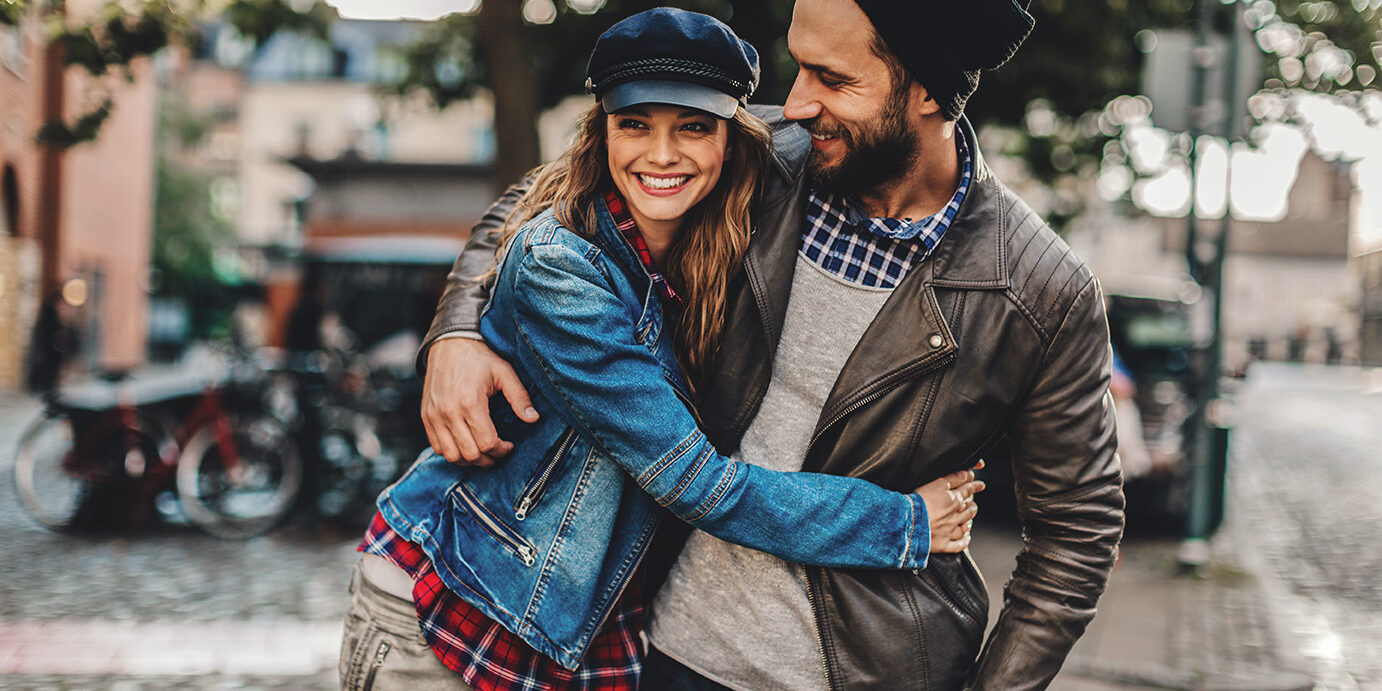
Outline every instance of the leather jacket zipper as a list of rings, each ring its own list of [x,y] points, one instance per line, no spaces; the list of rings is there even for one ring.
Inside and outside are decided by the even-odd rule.
[[[859,408],[881,397],[901,384],[908,379],[919,377],[952,361],[956,356],[952,353],[904,377],[898,378],[897,382],[882,388],[852,403],[828,420],[812,437],[805,452],[803,459],[809,458],[812,449],[821,436],[833,425]]]
[[[493,537],[520,558],[526,566],[532,566],[535,562],[536,550],[520,536],[491,513],[471,492],[463,483],[458,483],[454,492],[470,512]]]
[[[561,464],[572,445],[576,436],[574,428],[567,428],[559,438],[554,451],[540,468],[538,473],[521,494],[515,505],[515,518],[520,521],[525,520],[529,512],[545,492],[555,471]]]
[[[881,397],[907,379],[918,377],[940,367],[954,359],[954,353],[938,360],[904,377],[899,377],[896,383],[882,388],[854,402],[828,420],[812,438],[803,456],[803,462],[810,457],[811,450],[820,437],[833,425],[857,409]],[[802,567],[806,574],[808,604],[812,612],[815,626],[815,633],[827,682],[827,687],[833,691],[840,688],[837,682],[835,671],[831,666],[824,647],[824,636],[823,631],[825,626],[815,593],[816,585],[809,568]],[[945,603],[955,609],[950,602]]]
[[[954,614],[962,620],[973,624],[977,623],[976,616],[967,613],[956,603],[951,600],[961,598],[960,592],[963,586],[952,583],[937,574],[925,569],[912,569],[913,574],[919,578],[931,580],[937,588],[940,601]]]
[[[808,567],[802,566],[806,582],[806,593],[815,624],[814,631],[820,655],[820,659],[827,683],[827,688],[833,691],[840,688],[837,684],[825,650],[822,618],[815,594],[816,584]]]

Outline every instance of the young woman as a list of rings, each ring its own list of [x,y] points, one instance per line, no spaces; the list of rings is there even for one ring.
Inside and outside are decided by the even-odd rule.
[[[664,511],[720,538],[802,563],[861,568],[922,568],[930,551],[961,551],[967,543],[973,493],[983,488],[967,470],[939,479],[906,496],[854,478],[771,471],[718,454],[697,427],[690,381],[712,364],[723,322],[725,286],[748,243],[751,201],[768,157],[768,130],[741,107],[757,82],[757,53],[722,24],[704,15],[662,8],[631,16],[600,36],[590,60],[588,84],[600,101],[580,122],[575,143],[559,160],[538,170],[509,224],[491,298],[480,327],[487,344],[514,364],[543,417],[530,425],[495,407],[503,437],[517,442],[512,455],[496,468],[461,468],[430,452],[378,499],[379,512],[362,547],[342,655],[342,682],[348,689],[392,682],[415,689],[419,679],[455,682],[455,672],[474,688],[633,688],[640,665],[640,566]]]

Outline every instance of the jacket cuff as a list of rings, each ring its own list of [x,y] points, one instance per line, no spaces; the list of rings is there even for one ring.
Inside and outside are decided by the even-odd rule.
[[[912,524],[909,529],[909,537],[907,541],[907,549],[902,558],[901,568],[919,569],[926,566],[931,549],[929,526],[929,516],[927,512],[925,503],[920,494],[914,492],[906,495],[911,507]]]

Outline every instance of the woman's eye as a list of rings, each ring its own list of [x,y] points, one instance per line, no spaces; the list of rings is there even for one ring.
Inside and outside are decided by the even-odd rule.
[[[639,129],[644,127],[644,123],[638,120],[630,118],[620,119],[617,126],[621,129]]]
[[[707,133],[712,131],[711,127],[708,123],[700,122],[690,122],[683,125],[683,129],[693,132],[700,133]]]

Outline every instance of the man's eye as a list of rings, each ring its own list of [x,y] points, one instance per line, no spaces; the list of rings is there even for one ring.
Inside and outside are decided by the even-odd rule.
[[[826,77],[820,77],[820,82],[825,86],[829,88],[837,88],[845,83],[843,80]]]

